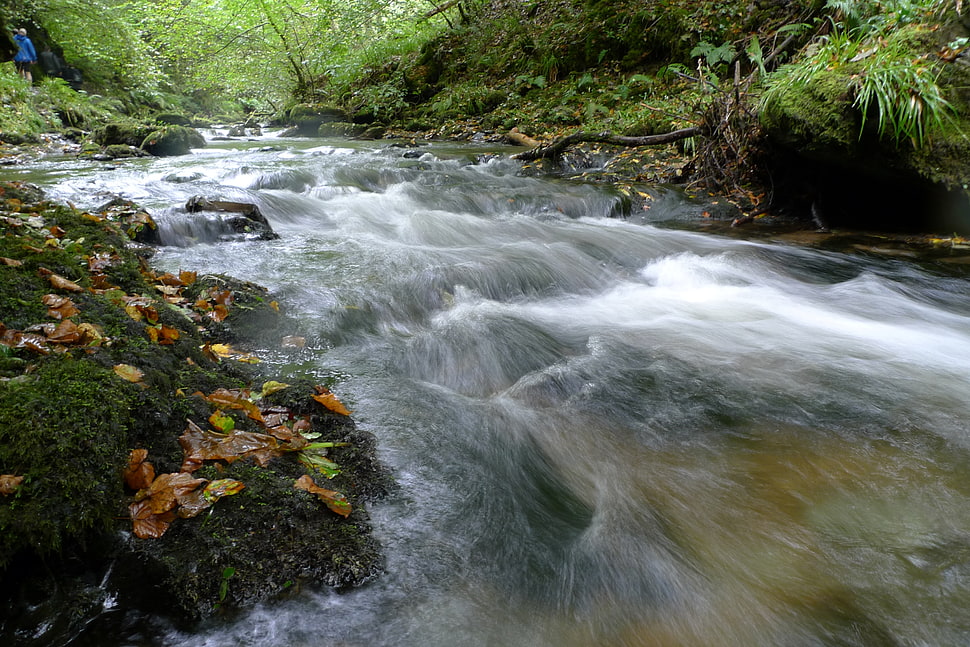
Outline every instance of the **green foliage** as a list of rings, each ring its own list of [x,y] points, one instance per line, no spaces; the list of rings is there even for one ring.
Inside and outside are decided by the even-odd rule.
[[[701,41],[692,50],[689,55],[693,58],[700,57],[704,58],[708,66],[715,68],[717,65],[730,63],[734,58],[736,54],[733,45],[729,42],[724,42],[720,46],[716,46],[706,41]]]
[[[65,60],[83,71],[86,80],[101,86],[119,86],[124,89],[155,87],[164,78],[152,55],[153,53],[127,11],[130,4],[119,0],[33,0],[30,4],[32,14],[50,36],[63,50]]]
[[[908,141],[918,148],[924,144],[929,131],[940,127],[952,109],[937,81],[940,69],[937,58],[926,51],[920,37],[920,29],[909,24],[930,14],[948,3],[899,1],[893,2],[858,2],[851,0],[830,0],[829,5],[840,19],[833,19],[833,31],[820,42],[809,55],[794,64],[784,66],[768,77],[761,103],[764,111],[793,93],[803,92],[823,74],[835,73],[843,76],[853,106],[860,114],[859,138],[874,119],[878,137],[891,139],[896,145]]]

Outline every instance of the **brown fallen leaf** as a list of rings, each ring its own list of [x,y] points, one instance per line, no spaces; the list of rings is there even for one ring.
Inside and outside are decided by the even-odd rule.
[[[317,486],[310,475],[302,475],[294,484],[294,488],[304,490],[316,495],[322,501],[334,512],[346,518],[352,511],[351,505],[342,493]]]
[[[55,273],[51,273],[47,278],[53,287],[64,290],[75,292],[82,292],[85,290],[76,283],[65,278]]]
[[[68,297],[52,294],[47,294],[42,297],[42,303],[48,307],[48,316],[55,319],[61,320],[69,318],[80,313],[72,300]]]
[[[266,467],[271,459],[280,456],[284,453],[275,437],[265,434],[236,431],[226,434],[200,429],[193,421],[188,421],[188,427],[178,439],[185,455],[181,468],[182,472],[194,472],[207,460],[222,460],[231,463],[241,458],[251,458],[261,467]]]
[[[56,344],[73,344],[78,343],[81,339],[81,334],[78,330],[77,324],[70,320],[63,320],[48,336],[48,342]]]
[[[11,266],[21,266],[24,264],[18,260],[5,257],[0,257],[0,264]]]
[[[129,489],[136,490],[141,490],[149,487],[155,478],[155,471],[153,465],[146,460],[148,453],[147,449],[136,449],[131,452],[128,466],[123,473],[124,477],[125,483]]]
[[[24,479],[24,476],[9,475],[0,475],[0,495],[7,496],[15,493],[20,487]]]
[[[162,513],[152,513],[150,499],[133,502],[129,507],[130,514],[133,524],[133,530],[136,536],[143,539],[161,537],[177,516],[175,512],[170,510]]]
[[[233,390],[220,388],[207,395],[197,391],[194,395],[200,396],[215,407],[243,410],[250,419],[262,423],[263,419],[262,414],[257,405],[249,399],[250,393],[246,390]]]
[[[207,480],[196,478],[190,474],[184,472],[160,474],[152,482],[148,488],[140,490],[136,495],[136,501],[149,500],[152,512],[159,514],[172,510],[186,497]]]

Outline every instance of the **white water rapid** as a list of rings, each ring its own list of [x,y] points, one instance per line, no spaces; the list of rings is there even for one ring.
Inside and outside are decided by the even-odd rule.
[[[44,183],[53,196],[93,207],[99,192],[123,193],[166,221],[166,213],[193,195],[257,203],[280,239],[162,247],[154,262],[162,269],[225,273],[266,286],[297,320],[309,346],[295,355],[268,338],[260,354],[281,371],[343,376],[336,390],[359,426],[372,433],[401,490],[369,510],[387,558],[382,576],[352,592],[308,591],[191,632],[166,629],[157,635],[104,636],[102,644],[229,646],[458,647],[970,645],[970,283],[966,276],[912,263],[689,232],[611,216],[619,211],[624,196],[603,187],[520,175],[518,164],[501,158],[473,163],[477,150],[432,145],[415,160],[384,144],[272,140],[211,146],[182,158],[50,173]]]

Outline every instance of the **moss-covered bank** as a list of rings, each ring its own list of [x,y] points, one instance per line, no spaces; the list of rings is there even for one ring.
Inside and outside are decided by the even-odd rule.
[[[121,231],[146,225],[141,214],[128,208],[89,214],[45,201],[30,187],[9,183],[0,186],[0,436],[0,473],[15,479],[0,497],[0,581],[5,612],[0,622],[0,642],[37,633],[27,644],[54,644],[100,617],[110,595],[122,605],[186,622],[280,594],[304,584],[352,587],[378,572],[382,559],[372,536],[364,503],[385,493],[390,481],[374,457],[373,439],[356,429],[351,419],[312,399],[326,388],[303,379],[262,375],[249,356],[230,346],[220,346],[231,334],[241,348],[249,334],[285,336],[286,320],[265,290],[224,277],[198,281],[188,272],[179,277],[155,274]],[[124,479],[131,451],[143,448],[158,475],[193,469],[194,479],[237,479],[245,487],[236,495],[223,497],[197,517],[168,519],[172,524],[158,538],[139,538],[133,528],[131,503],[148,494]],[[282,449],[253,460],[250,453],[218,455],[186,469],[188,420],[207,431],[209,439],[224,439],[242,431]],[[325,451],[340,471],[330,479],[301,463],[302,433],[335,446]],[[343,494],[353,509],[345,519],[293,483],[308,471],[325,487]],[[297,439],[280,440],[270,437],[269,424],[256,409],[274,417],[277,435],[298,427]],[[269,379],[293,382],[287,388],[264,394],[261,385]],[[209,396],[221,390],[234,394],[229,402]]]

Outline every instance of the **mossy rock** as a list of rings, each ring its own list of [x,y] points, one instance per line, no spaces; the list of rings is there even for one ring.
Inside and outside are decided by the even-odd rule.
[[[312,399],[314,384],[258,373],[260,367],[204,353],[204,341],[249,340],[264,332],[278,346],[282,318],[264,288],[229,279],[201,278],[194,294],[180,306],[166,302],[148,280],[138,257],[128,248],[111,211],[86,214],[65,206],[26,202],[0,224],[0,255],[20,263],[0,264],[0,321],[13,331],[52,320],[42,297],[59,289],[46,278],[53,271],[83,288],[68,293],[80,312],[72,318],[99,327],[103,342],[43,353],[0,345],[0,473],[25,477],[16,492],[0,499],[0,643],[11,644],[45,624],[45,644],[65,644],[103,613],[109,592],[124,609],[169,614],[179,623],[200,620],[220,606],[242,606],[283,593],[296,583],[341,587],[359,584],[380,570],[380,549],[372,536],[364,501],[386,490],[386,476],[375,457],[373,438],[357,430],[349,417],[331,412]],[[345,470],[331,481],[355,506],[348,519],[337,515],[311,495],[292,486],[305,469],[292,452],[274,459],[265,469],[243,458],[221,471],[210,464],[198,473],[208,479],[237,477],[247,485],[243,492],[218,503],[203,517],[179,519],[157,540],[134,537],[128,507],[136,495],[125,488],[122,475],[132,448],[145,448],[158,474],[179,471],[184,455],[178,439],[190,419],[204,426],[215,407],[198,395],[226,389],[258,388],[264,380],[282,378],[294,386],[267,397],[267,404],[292,407],[295,414],[309,417],[323,439],[352,445],[333,449],[332,458]],[[207,286],[232,291],[228,317],[219,322],[194,309]],[[119,289],[93,290],[96,274],[87,261],[99,254],[108,280]],[[126,307],[134,294],[153,300],[151,320]],[[113,370],[121,363],[139,368],[144,376],[135,384]],[[175,328],[180,335],[164,344],[154,340],[148,328]],[[230,410],[239,430],[261,430],[247,415]],[[54,225],[65,231],[58,246],[44,245]],[[24,198],[35,197],[27,186],[7,185]],[[212,326],[203,340],[198,328]]]
[[[107,529],[112,525],[124,496],[122,481],[119,476],[128,459],[127,430],[134,421],[131,412],[135,386],[120,379],[110,370],[91,362],[65,355],[40,364],[35,371],[21,379],[0,386],[0,463],[6,472],[24,476],[25,480],[17,494],[0,503],[0,564],[7,564],[20,551],[31,550],[44,556],[56,552],[64,542],[82,537],[93,528]]]
[[[322,137],[348,137],[346,138],[359,137],[366,130],[366,126],[358,124],[354,124],[349,122],[328,122],[320,125],[317,134]]]
[[[192,126],[192,118],[182,114],[174,113],[159,113],[154,116],[154,120],[159,123],[169,125]]]
[[[29,183],[14,181],[2,181],[0,184],[0,198],[7,200],[15,199],[23,203],[34,203],[39,202],[44,199],[44,191],[39,187]]]
[[[303,103],[292,106],[287,112],[286,121],[297,129],[300,135],[309,136],[316,136],[322,124],[333,122],[348,122],[348,115],[342,110],[333,106]]]
[[[92,141],[102,147],[119,144],[130,146],[140,147],[146,136],[151,133],[154,127],[132,122],[111,122],[92,131],[91,136]]]
[[[114,144],[105,147],[101,152],[106,158],[115,159],[122,159],[138,157],[143,157],[147,154],[143,150],[137,147],[121,144]]]
[[[851,91],[852,83],[844,74],[834,71],[823,71],[803,86],[791,85],[778,95],[776,100],[764,104],[760,117],[767,136],[786,147],[799,150],[804,154],[826,156],[841,156],[854,153],[858,150],[862,116],[853,106],[855,98]]]
[[[149,153],[156,156],[175,156],[188,154],[192,148],[203,148],[206,143],[204,137],[195,129],[183,126],[171,125],[154,131],[148,134],[140,144],[140,147]]]

